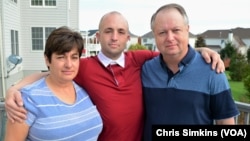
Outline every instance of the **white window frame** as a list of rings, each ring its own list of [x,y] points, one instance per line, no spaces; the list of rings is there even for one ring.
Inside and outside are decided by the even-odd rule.
[[[57,5],[57,0],[30,0],[30,3],[31,7],[56,7]]]
[[[16,30],[12,30],[10,31],[11,33],[11,54],[14,55],[19,55],[19,44],[18,31]]]
[[[46,41],[51,32],[55,29],[57,28],[55,27],[31,27],[31,45],[32,43],[31,50],[34,51],[43,51],[45,46]]]

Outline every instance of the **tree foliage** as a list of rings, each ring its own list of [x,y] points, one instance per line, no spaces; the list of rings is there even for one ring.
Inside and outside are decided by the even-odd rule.
[[[231,58],[236,55],[237,51],[233,44],[231,43],[233,42],[226,42],[225,44],[225,48],[221,49],[220,54],[222,59],[229,58]]]
[[[139,44],[134,44],[130,45],[131,46],[127,49],[130,50],[144,50],[148,48],[144,46]]]
[[[204,47],[206,47],[206,44],[204,38],[202,36],[198,36],[197,40],[195,42],[195,48]]]
[[[247,76],[247,77],[243,79],[243,80],[244,85],[245,89],[249,92],[246,94],[250,100],[250,75]]]
[[[250,46],[247,51],[247,58],[249,64],[250,62]]]
[[[230,72],[229,74],[231,79],[234,81],[241,81],[245,78],[250,74],[249,71],[250,73],[250,67],[244,55],[243,55],[239,53],[238,53],[232,57],[231,60],[229,68]]]

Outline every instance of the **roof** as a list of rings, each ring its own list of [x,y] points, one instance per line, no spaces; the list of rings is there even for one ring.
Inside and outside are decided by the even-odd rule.
[[[201,34],[198,35],[201,36],[204,38],[228,38],[228,34],[231,32],[232,32],[235,38],[235,35],[241,38],[241,39],[248,38],[249,40],[250,36],[250,28],[242,28],[238,27],[233,29],[215,30],[208,30],[206,31]]]
[[[246,46],[246,45],[242,40],[242,38],[238,37],[240,36],[234,35],[234,39],[236,40],[240,47],[241,46]],[[250,38],[250,37],[249,36],[249,38]]]
[[[142,34],[142,38],[154,38],[152,31],[151,31],[147,33],[143,35]]]
[[[88,36],[92,36],[97,33],[95,32],[98,32],[98,29],[91,29],[93,30],[88,30]],[[134,34],[129,31],[130,36],[133,37],[140,37]]]
[[[88,36],[93,36],[91,35],[97,34],[95,33],[99,30],[96,29],[94,30],[88,30]]]

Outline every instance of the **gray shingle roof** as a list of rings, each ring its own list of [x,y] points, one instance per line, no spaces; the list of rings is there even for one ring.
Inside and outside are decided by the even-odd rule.
[[[235,37],[236,36],[237,36],[241,38],[242,39],[246,38],[250,39],[250,28],[242,28],[238,27],[233,29],[219,30],[208,30],[204,32],[201,34],[198,35],[201,36],[204,38],[228,38],[228,35],[231,31]]]
[[[88,30],[88,36],[91,36],[95,34],[98,30],[97,29],[95,30]]]
[[[98,29],[93,29],[95,30],[88,30],[88,36],[92,36],[97,33],[95,32],[98,32]],[[133,37],[140,37],[134,34],[129,31],[130,36]]]

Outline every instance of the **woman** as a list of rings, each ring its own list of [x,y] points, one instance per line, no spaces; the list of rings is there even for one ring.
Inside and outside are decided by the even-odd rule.
[[[92,102],[85,90],[80,87],[72,80],[77,75],[81,53],[83,48],[83,40],[81,35],[77,32],[75,32],[66,27],[60,27],[52,32],[48,38],[46,43],[44,55],[46,64],[50,72],[48,76],[37,81],[30,85],[25,87],[21,90],[25,108],[27,109],[28,113],[27,120],[23,123],[19,123],[17,122],[13,123],[8,120],[6,130],[5,141],[19,141],[30,140],[34,141],[39,140],[72,140],[76,141],[91,140],[97,140],[98,136],[102,129],[102,120],[95,106]]]

